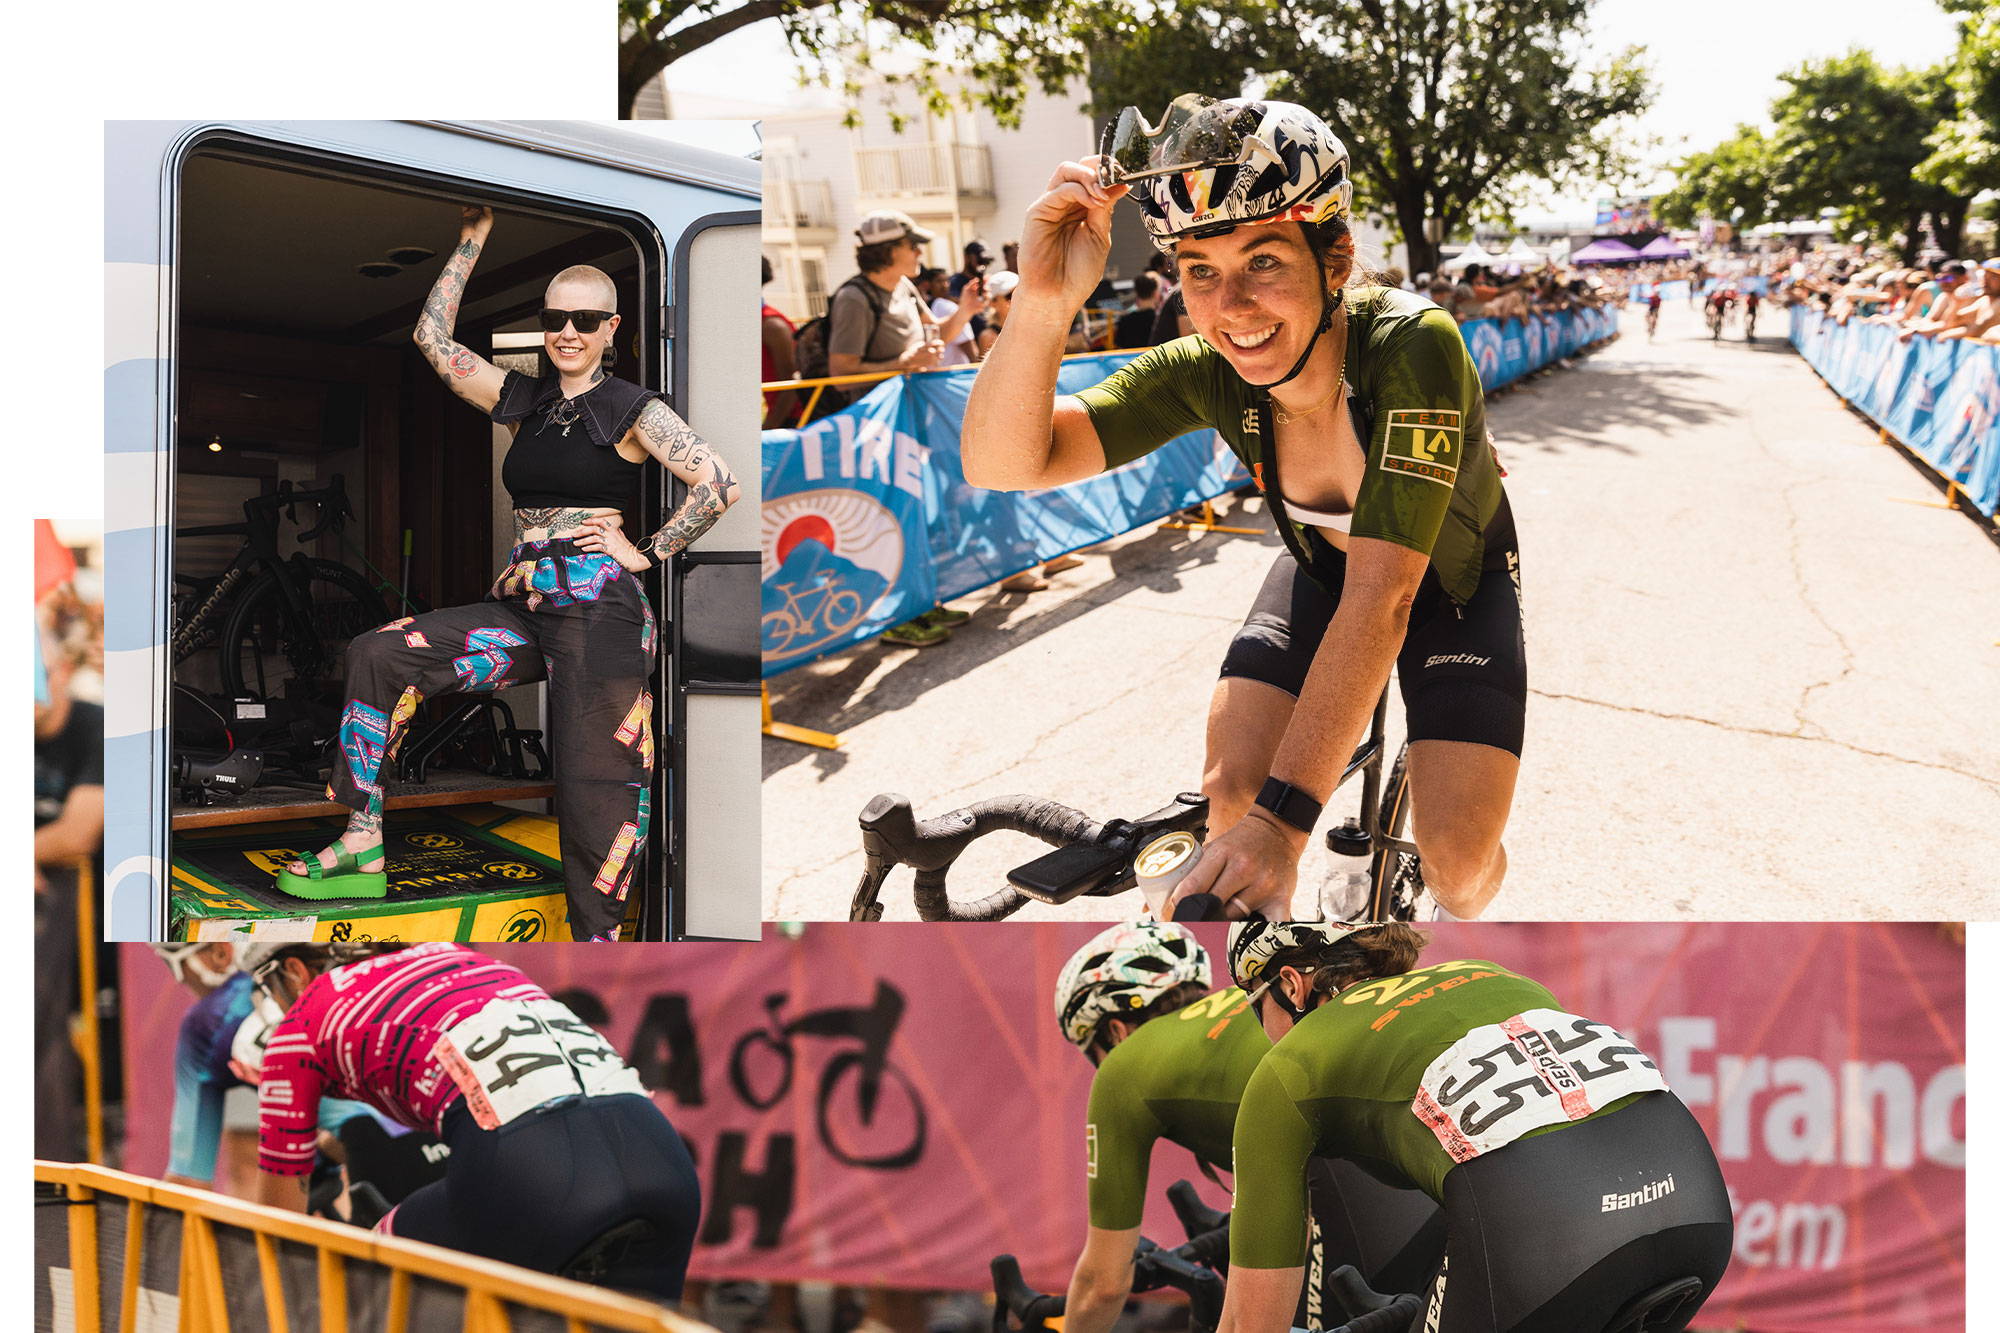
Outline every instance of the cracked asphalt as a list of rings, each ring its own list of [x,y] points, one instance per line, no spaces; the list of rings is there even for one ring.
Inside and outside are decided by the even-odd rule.
[[[1963,918],[1993,915],[2000,887],[2000,550],[1971,518],[1939,507],[1931,479],[1843,404],[1776,335],[1777,317],[1753,346],[1735,328],[1714,344],[1687,306],[1669,303],[1654,343],[1636,313],[1609,347],[1495,398],[1489,408],[1521,534],[1531,693],[1524,760],[1507,838],[1511,871],[1489,915],[1513,920]],[[920,651],[871,644],[773,679],[770,699],[777,719],[841,734],[838,751],[763,738],[765,916],[779,920],[844,919],[861,868],[856,814],[876,792],[903,791],[926,817],[982,797],[1021,792],[1062,800],[1100,818],[1143,814],[1199,783],[1203,722],[1217,664],[1279,544],[1258,501],[1224,501],[1224,521],[1261,529],[1259,537],[1143,529],[1103,545],[1043,594],[975,593],[953,604],[974,614],[947,645]],[[955,893],[986,894],[1041,845],[1012,834],[977,843],[952,874]],[[1133,895],[1025,909],[1016,920],[1109,918],[1137,910]],[[1301,866],[1301,896],[1347,868],[1318,846]],[[884,892],[888,919],[914,919],[906,870]]]

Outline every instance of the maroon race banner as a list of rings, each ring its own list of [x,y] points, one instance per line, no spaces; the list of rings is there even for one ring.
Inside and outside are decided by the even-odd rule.
[[[1036,1286],[1061,1291],[1085,1231],[1083,1115],[1092,1068],[1056,1031],[1050,991],[1063,962],[1094,930],[1088,926],[812,925],[762,943],[617,947],[489,945],[609,1033],[693,1148],[701,1167],[705,1210],[694,1275],[982,1290],[994,1254],[1015,1253]],[[1541,980],[1568,1009],[1615,1024],[1647,1050],[1715,1143],[1736,1212],[1735,1260],[1699,1326],[1796,1333],[1963,1327],[1965,1316],[1964,950],[1940,928],[1926,925],[1482,925],[1438,925],[1424,959],[1486,958]],[[165,1166],[175,1027],[189,1002],[143,945],[123,949],[129,1169],[157,1175]],[[1193,1179],[1212,1204],[1229,1204],[1184,1151],[1163,1143],[1156,1151],[1145,1234],[1180,1239],[1161,1193],[1175,1178]],[[1223,928],[1195,927],[1219,961]]]

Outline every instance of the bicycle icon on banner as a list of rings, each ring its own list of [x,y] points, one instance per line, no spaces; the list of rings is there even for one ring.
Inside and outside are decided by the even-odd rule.
[[[851,1037],[858,1046],[832,1056],[822,1069],[816,1095],[816,1123],[822,1145],[843,1165],[886,1170],[906,1168],[920,1159],[927,1139],[927,1118],[923,1102],[910,1078],[888,1059],[888,1048],[907,1005],[900,991],[880,979],[871,1005],[817,1009],[787,1021],[784,1012],[790,995],[781,992],[765,996],[768,1026],[745,1033],[732,1048],[729,1071],[731,1085],[740,1100],[759,1111],[775,1107],[791,1090],[796,1064],[794,1037]],[[889,1140],[889,1144],[859,1141],[871,1135]],[[885,1087],[894,1095],[888,1104],[880,1100]]]
[[[859,592],[834,585],[832,572],[822,571],[802,589],[795,583],[771,584],[785,598],[782,606],[763,614],[760,624],[767,654],[776,655],[803,650],[846,631],[861,619],[865,608]]]

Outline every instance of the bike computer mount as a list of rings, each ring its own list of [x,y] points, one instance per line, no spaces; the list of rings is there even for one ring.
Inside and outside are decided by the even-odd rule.
[[[1206,835],[1208,800],[1199,793],[1180,793],[1171,804],[1138,820],[1113,819],[1105,824],[1103,837],[1098,841],[1060,846],[1007,872],[1009,883],[1030,897],[1048,905],[1062,905],[1081,895],[1116,893],[1132,885],[1134,859],[1143,848],[1157,838],[1171,832],[1186,831],[1200,839]]]

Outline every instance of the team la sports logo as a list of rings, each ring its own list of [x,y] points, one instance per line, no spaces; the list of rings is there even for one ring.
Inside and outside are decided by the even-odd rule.
[[[906,557],[903,531],[891,509],[869,496],[843,487],[790,493],[767,501],[762,508],[762,654],[768,659],[802,654],[834,640],[861,622],[881,598],[894,592]]]
[[[1450,488],[1455,484],[1461,452],[1462,438],[1461,414],[1454,410],[1398,410],[1388,413],[1387,434],[1380,466],[1383,470],[1422,478]]]

